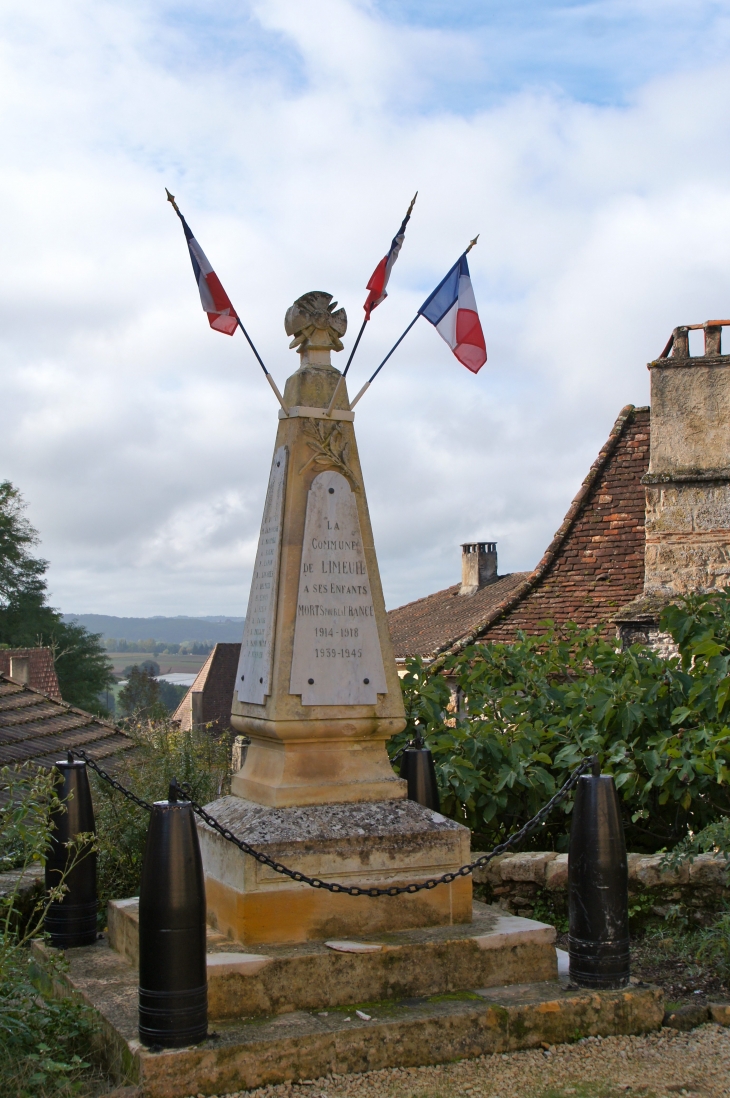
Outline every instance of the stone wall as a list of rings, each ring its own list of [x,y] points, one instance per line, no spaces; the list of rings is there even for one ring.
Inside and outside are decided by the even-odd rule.
[[[692,864],[686,863],[673,871],[659,869],[663,855],[645,855],[633,853],[628,855],[630,908],[632,915],[642,918],[679,916],[697,925],[709,924],[730,898],[730,875],[724,856],[706,854],[696,857]],[[527,917],[534,916],[549,921],[565,922],[567,912],[568,855],[551,852],[530,852],[497,857],[485,867],[474,872],[475,894],[511,913]]]

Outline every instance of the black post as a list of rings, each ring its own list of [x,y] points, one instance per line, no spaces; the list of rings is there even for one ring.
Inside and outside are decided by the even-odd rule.
[[[592,775],[583,774],[578,783],[572,821],[569,856],[569,969],[571,981],[581,987],[604,988],[624,987],[629,981],[628,876],[626,848],[618,798],[613,777],[601,774],[597,762]]]
[[[95,821],[86,765],[83,760],[75,760],[69,751],[67,759],[56,761],[55,768],[59,799],[65,808],[52,815],[52,839],[45,866],[45,882],[47,891],[64,883],[68,890],[61,899],[50,904],[44,919],[44,929],[50,936],[52,946],[63,949],[93,944],[97,939],[96,853],[76,847],[69,850],[67,845],[81,833],[95,832]]]
[[[413,800],[422,805],[435,811],[440,811],[440,802],[434,764],[432,754],[419,734],[413,742],[404,749],[400,769],[400,777],[406,780],[408,784],[408,798]]]
[[[147,836],[142,872],[139,911],[139,1036],[143,1044],[167,1047],[182,1047],[203,1041],[207,1034],[206,911],[204,878],[194,814],[190,803],[177,801],[177,788],[174,782],[170,786],[168,801],[154,802]]]

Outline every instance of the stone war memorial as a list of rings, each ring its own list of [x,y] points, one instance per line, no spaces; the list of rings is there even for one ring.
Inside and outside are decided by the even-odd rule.
[[[124,897],[109,904],[107,936],[93,945],[66,950],[68,968],[58,989],[79,996],[96,1009],[105,1057],[119,1080],[137,1083],[150,1098],[217,1095],[276,1083],[391,1067],[437,1063],[600,1034],[644,1032],[662,1024],[662,992],[636,982],[605,990],[579,988],[558,972],[554,927],[473,901],[471,873],[456,873],[471,862],[469,829],[407,797],[407,787],[389,761],[385,743],[405,726],[405,713],[391,644],[347,385],[330,358],[341,349],[348,321],[329,293],[309,292],[286,311],[285,328],[300,363],[286,383],[274,446],[232,705],[233,728],[251,739],[243,767],[232,778],[231,793],[207,806],[197,824],[207,916],[207,1025],[197,1042],[174,1048],[139,1041],[140,900]],[[232,837],[258,853],[245,853]]]

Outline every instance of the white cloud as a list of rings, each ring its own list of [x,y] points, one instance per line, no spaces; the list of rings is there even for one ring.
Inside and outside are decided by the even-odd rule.
[[[730,304],[728,132],[730,65],[671,72],[644,84],[624,106],[584,104],[554,90],[522,91],[460,110],[432,106],[440,77],[472,79],[480,53],[469,30],[389,24],[373,5],[349,0],[282,0],[225,8],[211,30],[206,5],[73,2],[5,5],[0,24],[1,227],[4,261],[0,270],[0,471],[24,491],[50,561],[53,600],[65,610],[132,613],[243,613],[276,423],[276,405],[242,338],[212,334],[199,307],[179,223],[164,202],[163,184],[172,189],[280,385],[297,364],[283,331],[283,312],[295,297],[313,287],[331,291],[348,310],[351,333],[357,330],[366,282],[417,187],[421,192],[386,304],[377,311],[352,371],[355,391],[474,233],[482,234],[470,261],[491,357],[477,379],[466,372],[422,320],[358,408],[357,429],[386,595],[391,606],[457,580],[459,542],[478,536],[498,539],[502,569],[530,568],[540,556],[622,405],[648,402],[647,360],[659,353],[674,324],[727,315]]]

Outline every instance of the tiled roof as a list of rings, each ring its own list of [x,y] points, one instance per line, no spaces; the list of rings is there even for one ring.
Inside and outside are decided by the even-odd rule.
[[[417,656],[431,658],[449,644],[474,630],[521,585],[528,573],[519,572],[499,577],[473,594],[461,596],[459,584],[390,611],[387,618],[396,659]]]
[[[540,631],[540,623],[548,618],[560,623],[571,620],[582,626],[603,625],[607,636],[616,632],[611,620],[619,608],[644,593],[645,495],[641,479],[648,469],[650,410],[629,405],[621,411],[608,438],[584,480],[563,521],[537,567],[531,572],[508,575],[470,597],[458,596],[459,584],[387,614],[397,658],[417,654],[433,657],[457,651],[476,641],[513,641],[519,629],[532,635]]]
[[[182,729],[191,729],[193,720],[193,693],[202,694],[199,716],[196,720],[205,725],[210,724],[215,732],[229,729],[236,672],[240,653],[240,643],[222,642],[216,644],[187,694],[183,698],[172,719],[180,721]]]
[[[601,625],[606,636],[615,636],[614,616],[620,608],[643,593],[645,568],[645,491],[641,481],[649,466],[650,410],[629,405],[621,410],[607,441],[594,462],[544,556],[507,605],[491,616],[479,632],[479,640],[513,641],[519,629],[531,635],[540,631],[540,622],[550,618],[559,624],[569,620],[583,627]]]
[[[0,673],[10,676],[11,658],[19,657],[28,659],[28,686],[61,701],[61,694],[51,648],[44,647],[9,649],[0,649]]]
[[[69,749],[83,749],[97,761],[133,747],[131,738],[111,723],[12,680],[0,672],[0,766],[31,762],[49,767]]]

